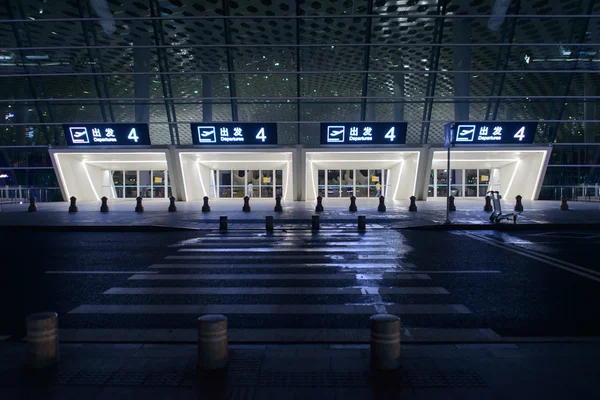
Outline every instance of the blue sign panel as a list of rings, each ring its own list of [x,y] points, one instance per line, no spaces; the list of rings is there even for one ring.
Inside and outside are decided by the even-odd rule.
[[[535,137],[537,126],[537,122],[503,122],[486,121],[482,122],[456,122],[445,125],[445,133],[450,126],[452,133],[452,145],[458,145],[485,144],[489,145],[498,144],[529,144],[533,143]]]
[[[208,123],[191,123],[192,139],[194,145],[277,145],[277,123]]]
[[[360,145],[370,144],[387,145],[393,144],[398,145],[405,144],[407,128],[407,123],[403,122],[362,122],[358,123],[321,123],[321,144],[338,145],[344,144],[353,145],[351,144]]]
[[[118,124],[109,124],[99,123],[95,124],[62,125],[68,146],[104,146],[108,145],[125,146],[130,146],[134,145],[141,146],[150,146],[149,128],[147,124],[140,123]]]

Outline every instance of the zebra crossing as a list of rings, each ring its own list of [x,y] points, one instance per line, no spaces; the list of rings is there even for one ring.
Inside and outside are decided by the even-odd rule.
[[[262,231],[211,231],[197,238],[169,246],[171,254],[142,271],[134,271],[120,284],[101,293],[93,304],[81,304],[68,312],[70,326],[60,331],[65,340],[124,341],[176,341],[193,342],[195,338],[195,321],[198,316],[209,313],[225,314],[228,318],[230,341],[235,342],[363,342],[369,339],[369,316],[378,313],[391,313],[401,316],[405,340],[455,340],[459,337],[466,341],[495,340],[499,338],[493,331],[473,325],[472,321],[464,321],[472,313],[464,304],[447,300],[452,293],[439,284],[439,276],[443,273],[478,272],[474,271],[420,271],[402,260],[407,250],[398,234],[391,232],[372,232],[362,233],[339,230],[314,232],[308,231],[284,231],[269,233]]]

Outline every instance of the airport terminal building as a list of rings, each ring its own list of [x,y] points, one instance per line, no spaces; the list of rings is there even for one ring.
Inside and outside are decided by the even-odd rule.
[[[600,4],[590,1],[555,0],[543,3],[486,1],[383,1],[367,0],[314,2],[209,0],[204,2],[99,0],[50,3],[28,0],[1,3],[0,102],[4,117],[0,124],[0,198],[4,202],[35,196],[39,201],[65,201],[73,195],[80,201],[124,201],[142,197],[151,201],[174,197],[180,201],[251,198],[303,201],[346,197],[433,200],[449,196],[477,200],[493,189],[506,198],[553,200],[565,196],[574,200],[598,200],[600,173],[600,80],[597,70],[600,35]]]

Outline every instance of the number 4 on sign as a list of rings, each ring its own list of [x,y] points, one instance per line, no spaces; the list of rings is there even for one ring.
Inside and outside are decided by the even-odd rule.
[[[388,132],[385,134],[384,138],[390,140],[390,142],[393,142],[396,136],[395,133],[395,127],[391,127]]]
[[[521,141],[524,139],[525,135],[525,126],[524,126],[520,128],[514,136],[514,138],[520,139],[518,140]]]
[[[256,139],[261,140],[263,142],[265,142],[266,138],[265,132],[263,127],[258,132],[256,136]]]
[[[128,135],[127,138],[130,140],[132,140],[137,143],[139,139],[138,134],[137,136],[136,128],[132,128],[132,129]]]

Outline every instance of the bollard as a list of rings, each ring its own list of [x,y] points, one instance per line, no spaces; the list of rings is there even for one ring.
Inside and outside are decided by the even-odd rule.
[[[198,368],[205,370],[212,370],[224,368],[228,363],[227,318],[223,315],[205,315],[198,318],[197,324],[198,336],[198,340],[197,344],[198,348]]]
[[[170,204],[168,208],[168,211],[171,212],[176,212],[177,210],[177,208],[175,204],[175,197],[172,196],[168,199],[170,200]]]
[[[31,368],[44,368],[56,366],[59,360],[58,333],[58,315],[53,312],[47,312],[29,315],[26,319],[26,326],[27,334],[26,338],[27,346],[27,366]]]
[[[136,198],[136,203],[135,212],[143,212],[144,210],[142,203],[142,197],[137,196],[139,197]]]
[[[203,200],[202,212],[210,212],[211,210],[209,204],[209,199],[206,195],[205,197],[204,195]]]
[[[269,231],[273,231],[274,229],[273,216],[266,216],[266,230]]]
[[[314,215],[313,217],[312,215],[312,230],[319,230],[320,228],[320,218],[318,215]]]
[[[70,199],[70,205],[68,211],[70,213],[78,212],[78,208],[76,204],[76,197],[72,196]]]
[[[278,196],[276,198],[276,204],[274,208],[274,211],[277,212],[282,212],[281,198],[282,197]]]
[[[350,202],[349,211],[352,212],[356,212],[357,210],[356,202],[356,198],[355,196],[351,196],[350,198]]]
[[[317,204],[315,210],[315,212],[320,212],[324,211],[324,209],[322,203],[322,198],[323,197],[319,196],[317,198]]]
[[[565,210],[569,210],[569,209],[566,196],[563,195],[561,198],[561,201],[560,210],[567,211]]]
[[[358,230],[362,231],[366,230],[366,216],[358,216]]]
[[[107,197],[103,196],[101,199],[102,204],[101,205],[100,211],[105,213],[108,212],[109,212],[109,208],[107,204]]]
[[[491,197],[488,195],[486,195],[485,198],[485,203],[484,208],[483,210],[487,212],[492,211],[493,211],[493,209],[491,203]]]
[[[449,196],[448,199],[448,203],[449,211],[456,211],[456,209],[454,201],[455,200],[454,196]]]
[[[250,212],[251,210],[251,208],[249,204],[249,198],[250,197],[246,196],[244,198],[244,204],[242,210],[244,212]]]
[[[400,329],[400,318],[394,315],[388,314],[377,314],[370,317],[371,325],[371,340],[370,344],[371,364],[375,369],[386,370],[396,369],[399,367],[400,355],[400,342],[401,338]]]
[[[220,216],[220,222],[219,229],[223,231],[225,231],[228,229],[228,225],[227,216]]]
[[[385,199],[385,197],[384,196],[380,196],[379,198],[379,202],[378,209],[376,209],[380,212],[386,212]]]
[[[521,212],[523,212],[522,197],[523,196],[518,195],[514,198],[516,199],[516,203],[514,209],[514,211]]]
[[[28,208],[28,212],[35,212],[37,211],[36,200],[32,195],[29,199],[30,203],[29,207]]]
[[[411,196],[410,199],[409,211],[414,212],[418,211],[417,210],[416,202],[416,198],[415,196]]]

